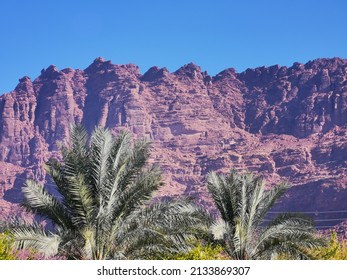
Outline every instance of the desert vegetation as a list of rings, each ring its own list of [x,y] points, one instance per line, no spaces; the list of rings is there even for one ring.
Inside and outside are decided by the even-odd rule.
[[[16,259],[15,253],[12,249],[13,242],[12,237],[7,231],[5,231],[0,233],[0,260],[11,260]]]
[[[332,230],[329,234],[329,238],[327,243],[325,247],[323,247],[316,249],[311,250],[310,252],[313,256],[313,258],[323,260],[347,260],[347,240],[343,240],[339,239],[336,232]]]
[[[0,259],[21,259],[19,252],[30,252],[30,258],[93,259],[272,259],[346,259],[346,243],[341,243],[333,233],[329,241],[316,233],[313,221],[306,216],[292,213],[283,213],[270,220],[266,219],[268,212],[289,187],[286,182],[266,190],[264,181],[251,173],[239,173],[233,170],[225,175],[212,172],[207,175],[207,187],[219,215],[217,219],[194,203],[193,199],[184,197],[177,199],[154,199],[155,193],[163,184],[159,167],[148,163],[150,152],[150,143],[143,139],[134,141],[129,133],[124,132],[114,137],[108,129],[97,127],[90,136],[82,126],[72,126],[69,144],[63,145],[61,149],[62,159],[52,159],[46,163],[46,169],[54,184],[55,188],[48,190],[41,183],[28,179],[23,187],[24,199],[23,205],[27,211],[45,218],[47,222],[46,226],[32,222],[16,221],[5,227],[0,235]]]

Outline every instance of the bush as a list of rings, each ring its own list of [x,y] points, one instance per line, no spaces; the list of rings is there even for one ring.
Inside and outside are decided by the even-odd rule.
[[[320,248],[321,249],[312,250],[311,254],[317,259],[324,260],[347,260],[347,240],[339,240],[339,239],[336,232],[332,230],[327,246]]]
[[[181,253],[172,255],[167,257],[166,259],[171,260],[224,260],[229,259],[224,252],[222,246],[218,245],[208,244],[203,244],[199,241],[189,252],[185,253]]]
[[[0,232],[0,260],[12,260],[16,259],[16,255],[12,249],[13,239],[13,238],[9,232],[5,231],[6,232]]]

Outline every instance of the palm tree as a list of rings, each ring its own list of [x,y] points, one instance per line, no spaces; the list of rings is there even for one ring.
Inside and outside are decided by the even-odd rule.
[[[184,198],[177,200],[153,202],[152,195],[162,184],[160,169],[155,165],[147,165],[151,145],[144,138],[133,143],[129,133],[124,132],[113,138],[110,131],[100,127],[96,128],[90,137],[82,126],[72,126],[70,144],[62,147],[62,162],[52,158],[46,165],[47,172],[54,181],[54,191],[48,191],[42,184],[29,179],[23,188],[24,198],[24,205],[28,211],[41,215],[51,222],[53,226],[49,229],[40,226],[36,223],[30,224],[20,223],[13,227],[14,240],[17,248],[34,248],[47,256],[60,254],[72,259],[117,259],[160,258],[167,253],[176,253],[189,248],[188,243],[204,231],[209,221],[206,213],[194,205],[190,199]]]
[[[220,214],[220,219],[215,225],[215,237],[220,240],[229,256],[235,259],[271,259],[275,257],[284,256],[292,258],[307,259],[311,258],[307,249],[313,248],[317,248],[324,245],[324,241],[316,236],[313,222],[309,217],[295,213],[286,213],[280,214],[273,219],[266,220],[265,218],[274,204],[285,192],[289,187],[288,183],[283,183],[276,186],[269,190],[265,190],[265,183],[260,177],[256,177],[250,173],[238,173],[233,170],[227,176],[219,175],[214,172],[208,174],[207,181],[208,189]]]

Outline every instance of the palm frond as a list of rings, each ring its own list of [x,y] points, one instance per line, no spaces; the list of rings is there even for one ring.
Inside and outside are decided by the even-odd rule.
[[[90,166],[91,176],[93,180],[93,184],[97,191],[100,200],[107,201],[108,191],[109,185],[108,178],[108,174],[110,167],[110,162],[109,158],[112,150],[113,142],[113,138],[109,130],[99,127],[97,127],[94,131],[91,138]]]
[[[126,131],[122,131],[115,137],[114,142],[112,148],[110,159],[112,164],[112,169],[115,174],[117,173],[119,169],[123,164],[125,160],[128,156],[131,151],[131,138],[130,134]]]
[[[56,159],[54,158],[50,158],[44,165],[45,170],[49,176],[53,179],[53,181],[55,184],[55,188],[56,190],[59,194],[59,198],[65,206],[69,209],[72,205],[69,205],[68,197],[69,195],[67,189],[68,183],[64,172],[64,168],[63,164]]]
[[[169,238],[170,242],[180,243],[184,244],[185,241],[193,239],[206,233],[211,223],[211,217],[202,209],[197,207],[190,201],[186,199],[167,202],[160,202],[154,203],[145,208],[141,208],[136,211],[132,212],[130,216],[120,224],[116,230],[114,230],[114,239],[119,241],[126,240],[135,232],[147,229],[151,232],[161,233],[165,238]]]
[[[61,202],[52,195],[46,191],[43,185],[36,182],[32,180],[27,180],[22,190],[24,194],[25,199],[23,205],[30,211],[44,216],[48,218],[57,224],[66,229],[71,226],[71,220],[69,214],[67,210]]]
[[[113,211],[113,218],[119,217],[121,215],[123,218],[127,216],[136,209],[142,204],[146,202],[151,198],[153,194],[159,187],[163,185],[161,177],[161,171],[158,166],[153,165],[147,170],[143,170],[143,171],[128,188],[121,193],[112,193],[109,199],[108,211]]]
[[[78,175],[73,177],[68,178],[69,190],[69,194],[70,200],[73,205],[70,210],[71,219],[74,226],[79,227],[85,226],[90,224],[94,219],[97,211],[97,202],[92,189],[85,181],[85,177],[81,175]]]
[[[88,138],[89,138],[87,130],[81,125],[77,125],[73,124],[74,125],[71,125],[70,133],[70,137],[71,149],[74,153],[74,154],[78,155],[82,158],[86,157],[88,153]]]
[[[86,165],[88,162],[88,155],[89,151],[88,144],[88,134],[86,130],[82,126],[78,125],[72,125],[70,133],[70,146],[66,146],[62,147],[63,161],[65,165],[65,173],[68,175],[75,175],[76,173],[80,173],[85,174],[85,172],[88,172],[88,168]]]
[[[274,205],[285,193],[291,187],[287,182],[283,182],[273,187],[265,192],[260,205],[259,210],[257,214],[257,220],[260,222],[264,219],[266,215],[271,209]]]
[[[144,167],[148,159],[149,154],[150,144],[146,139],[139,139],[135,144],[133,148],[129,150],[127,156],[123,160],[118,168],[116,176],[115,176],[112,189],[109,195],[112,197],[116,193],[118,195],[128,188],[128,187],[136,178],[140,173]]]
[[[60,236],[46,231],[38,225],[34,223],[35,224],[29,225],[24,225],[26,224],[18,225],[14,228],[13,228],[12,232],[14,236],[14,246],[19,249],[36,249],[40,253],[44,254],[47,257],[53,256],[57,254],[60,242],[61,241]]]
[[[214,172],[212,172],[207,175],[207,186],[208,190],[211,195],[213,200],[216,207],[219,211],[224,221],[225,221],[231,225],[235,224],[234,223],[234,218],[236,215],[236,209],[237,205],[233,204],[234,197],[235,193],[232,188],[228,188],[228,183],[225,179],[224,176],[220,176]]]
[[[253,190],[249,197],[250,197],[249,206],[249,215],[250,219],[248,225],[248,233],[250,233],[251,229],[259,223],[259,219],[258,214],[261,210],[261,206],[264,198],[265,185],[262,179],[260,178],[256,178],[254,179],[253,179],[251,184],[254,186]]]
[[[324,244],[324,240],[315,236],[314,233],[315,231],[312,220],[306,216],[294,213],[285,213],[278,216],[265,227],[260,234],[252,253],[254,255],[261,255],[267,252],[275,251],[276,248],[279,248],[283,251],[287,245],[288,250],[287,254],[289,254],[292,247],[303,248],[318,248]]]

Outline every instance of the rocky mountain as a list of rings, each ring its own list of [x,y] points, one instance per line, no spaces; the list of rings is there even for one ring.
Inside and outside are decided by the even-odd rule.
[[[33,81],[28,77],[23,77],[13,91],[0,97],[0,218],[5,219],[14,215],[24,215],[18,205],[22,198],[21,187],[26,178],[35,178],[41,181],[46,179],[43,163],[53,156],[59,157],[59,144],[67,140],[70,123],[83,123],[90,131],[97,125],[106,126],[116,133],[121,130],[129,130],[137,137],[148,137],[153,143],[152,161],[159,163],[164,171],[165,184],[158,196],[191,195],[208,208],[212,207],[204,182],[205,175],[212,170],[227,172],[232,168],[256,172],[268,181],[269,186],[284,180],[288,181],[294,186],[275,210],[280,211],[286,210],[311,212],[320,228],[335,225],[347,218],[347,60],[338,58],[313,60],[305,64],[295,63],[290,67],[281,66],[261,67],[238,73],[230,67],[213,77],[192,62],[171,73],[165,68],[152,67],[142,75],[136,65],[117,65],[98,57],[89,67],[83,70],[65,69],[59,70],[53,65],[41,71],[41,75]]]

